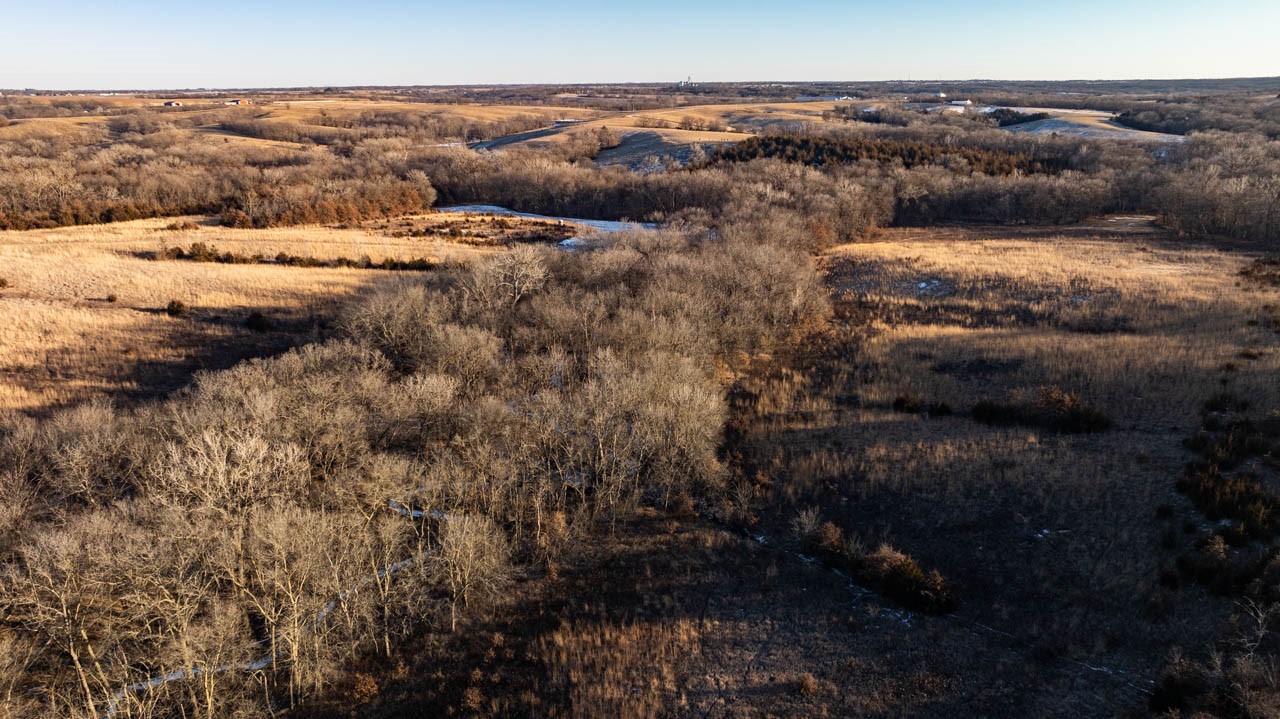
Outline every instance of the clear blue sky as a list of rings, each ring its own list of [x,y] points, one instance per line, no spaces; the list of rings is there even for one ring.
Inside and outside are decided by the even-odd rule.
[[[885,1],[731,2],[723,0],[653,0],[642,4],[577,0],[448,2],[285,0],[163,3],[157,0],[0,0],[0,88],[97,89],[392,84],[666,81],[692,75],[697,80],[1062,79],[1169,78],[1280,75],[1280,0],[1184,0]]]

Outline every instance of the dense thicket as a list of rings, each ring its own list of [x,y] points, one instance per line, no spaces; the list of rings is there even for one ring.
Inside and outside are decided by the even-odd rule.
[[[198,378],[193,388],[158,406],[123,414],[99,403],[63,414],[48,422],[20,421],[6,426],[0,438],[0,699],[20,716],[264,716],[313,696],[363,656],[394,654],[406,638],[447,629],[501,587],[509,562],[544,566],[585,529],[644,501],[660,503],[714,495],[724,476],[718,453],[726,415],[724,371],[825,316],[825,295],[807,255],[747,217],[720,226],[624,236],[600,251],[567,253],[525,246],[474,266],[442,270],[374,295],[351,309],[344,322],[344,339]]]
[[[1026,155],[956,146],[947,146],[923,142],[857,137],[819,137],[795,135],[771,135],[750,138],[742,142],[720,148],[712,155],[715,161],[740,162],[761,158],[773,158],[814,166],[868,161],[886,164],[899,164],[907,169],[938,164],[960,172],[974,172],[993,175],[1009,175],[1017,172],[1034,173],[1055,171],[1066,164],[1063,160],[1039,160]]]
[[[1138,129],[1182,135],[1200,131],[1215,130],[1239,133],[1260,133],[1272,139],[1280,138],[1280,105],[1271,94],[1264,97],[1235,96],[1163,99],[1134,105],[1126,108],[1115,117],[1122,124]]]
[[[996,122],[999,127],[1006,127],[1050,118],[1049,113],[1041,112],[1022,112],[1008,108],[1001,107],[993,110],[989,113],[987,113],[987,117]]]

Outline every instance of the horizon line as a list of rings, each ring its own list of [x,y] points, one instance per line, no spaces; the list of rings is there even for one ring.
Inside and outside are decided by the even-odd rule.
[[[158,87],[154,88],[66,87],[60,88],[42,87],[0,87],[0,91],[79,94],[84,93],[142,93],[248,91],[353,90],[428,88],[523,87],[566,87],[632,86],[674,84],[685,81],[662,79],[663,80],[531,82],[510,82],[375,84],[309,84],[291,85]],[[1280,75],[1258,75],[1258,76],[1190,77],[1163,78],[1147,77],[1118,78],[1024,79],[980,78],[918,79],[907,78],[876,80],[855,79],[771,80],[717,80],[693,81],[692,85],[788,85],[856,83],[875,84],[1037,83],[1046,84],[1091,83],[1095,84],[1144,82],[1265,81],[1280,81]]]

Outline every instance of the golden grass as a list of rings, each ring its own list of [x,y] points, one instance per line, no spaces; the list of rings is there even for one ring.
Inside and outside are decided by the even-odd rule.
[[[571,717],[617,717],[621,719],[650,719],[668,715],[673,706],[688,705],[680,699],[684,665],[698,660],[702,639],[698,622],[686,618],[667,622],[638,622],[622,625],[584,620],[566,624],[543,638],[538,654],[547,663],[552,686],[568,693]]]
[[[263,342],[243,328],[243,317],[259,310],[278,320],[303,324],[333,316],[343,302],[377,283],[394,282],[401,273],[371,270],[147,260],[137,254],[200,241],[234,253],[272,256],[280,252],[326,259],[369,256],[374,260],[430,258],[461,261],[493,250],[426,239],[394,238],[373,230],[305,227],[237,231],[210,225],[194,231],[166,231],[174,219],[156,219],[112,224],[19,232],[0,232],[0,275],[10,283],[0,294],[0,409],[36,410],[122,392],[147,393],[149,377],[166,386],[216,353],[238,344]],[[162,310],[174,298],[191,307],[192,317],[173,318]]]
[[[684,118],[690,117],[705,121],[716,120],[732,125],[735,118],[744,116],[753,117],[764,117],[780,120],[793,120],[820,121],[822,113],[830,111],[848,103],[826,102],[749,103],[698,105],[634,113],[634,117],[650,117],[678,123]]]
[[[868,351],[885,368],[882,382],[868,395],[874,402],[892,401],[891,393],[910,392],[965,408],[989,393],[989,375],[982,370],[994,367],[1005,384],[1028,391],[1050,383],[1077,391],[1124,423],[1188,423],[1207,397],[1222,390],[1222,368],[1233,363],[1226,386],[1269,406],[1280,406],[1280,386],[1268,379],[1280,376],[1280,358],[1272,332],[1248,323],[1260,306],[1276,300],[1275,293],[1241,286],[1238,274],[1246,259],[1208,248],[1180,248],[1170,245],[1138,246],[1132,241],[1063,239],[1029,240],[879,242],[838,248],[833,254],[856,264],[843,288],[884,309],[892,317],[879,320]],[[1262,357],[1245,361],[1240,353],[1262,348]],[[977,318],[970,327],[953,322],[954,317]]]
[[[823,260],[848,340],[812,359],[819,369],[805,374],[779,374],[750,387],[762,417],[747,441],[770,452],[753,460],[772,504],[818,508],[845,531],[869,542],[888,541],[953,582],[961,614],[1050,652],[1150,675],[1157,670],[1171,646],[1208,646],[1218,637],[1230,603],[1191,592],[1168,598],[1156,580],[1176,558],[1162,538],[1201,518],[1174,487],[1190,455],[1181,443],[1198,429],[1205,400],[1224,391],[1249,400],[1255,417],[1280,408],[1280,336],[1257,320],[1280,304],[1280,291],[1241,283],[1238,272],[1252,257],[1244,252],[1178,243],[1152,230],[1103,232],[1093,237],[1068,227],[1056,238],[1006,228],[885,231],[881,241],[836,247]],[[977,401],[1033,400],[1042,385],[1076,392],[1114,422],[1099,434],[1066,434],[1031,426],[987,426],[969,416]],[[894,411],[891,405],[901,394],[948,405],[954,415]],[[1174,508],[1160,520],[1156,507]]]

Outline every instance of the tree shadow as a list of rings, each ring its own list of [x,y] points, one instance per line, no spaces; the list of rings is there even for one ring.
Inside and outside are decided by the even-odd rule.
[[[400,679],[381,676],[378,695],[357,709],[343,696],[302,713],[314,717],[362,716],[385,718],[432,716],[735,716],[748,707],[750,716],[957,715],[1037,715],[1046,697],[1089,714],[1124,706],[1132,699],[1105,676],[1084,676],[1071,664],[1031,660],[1029,649],[942,618],[900,612],[861,592],[852,592],[847,578],[816,564],[705,522],[644,511],[639,517],[581,540],[563,558],[556,577],[536,572],[510,586],[506,599],[449,635],[445,630],[409,642],[422,653],[405,657]],[[989,690],[996,686],[1019,688],[1017,693]]]

